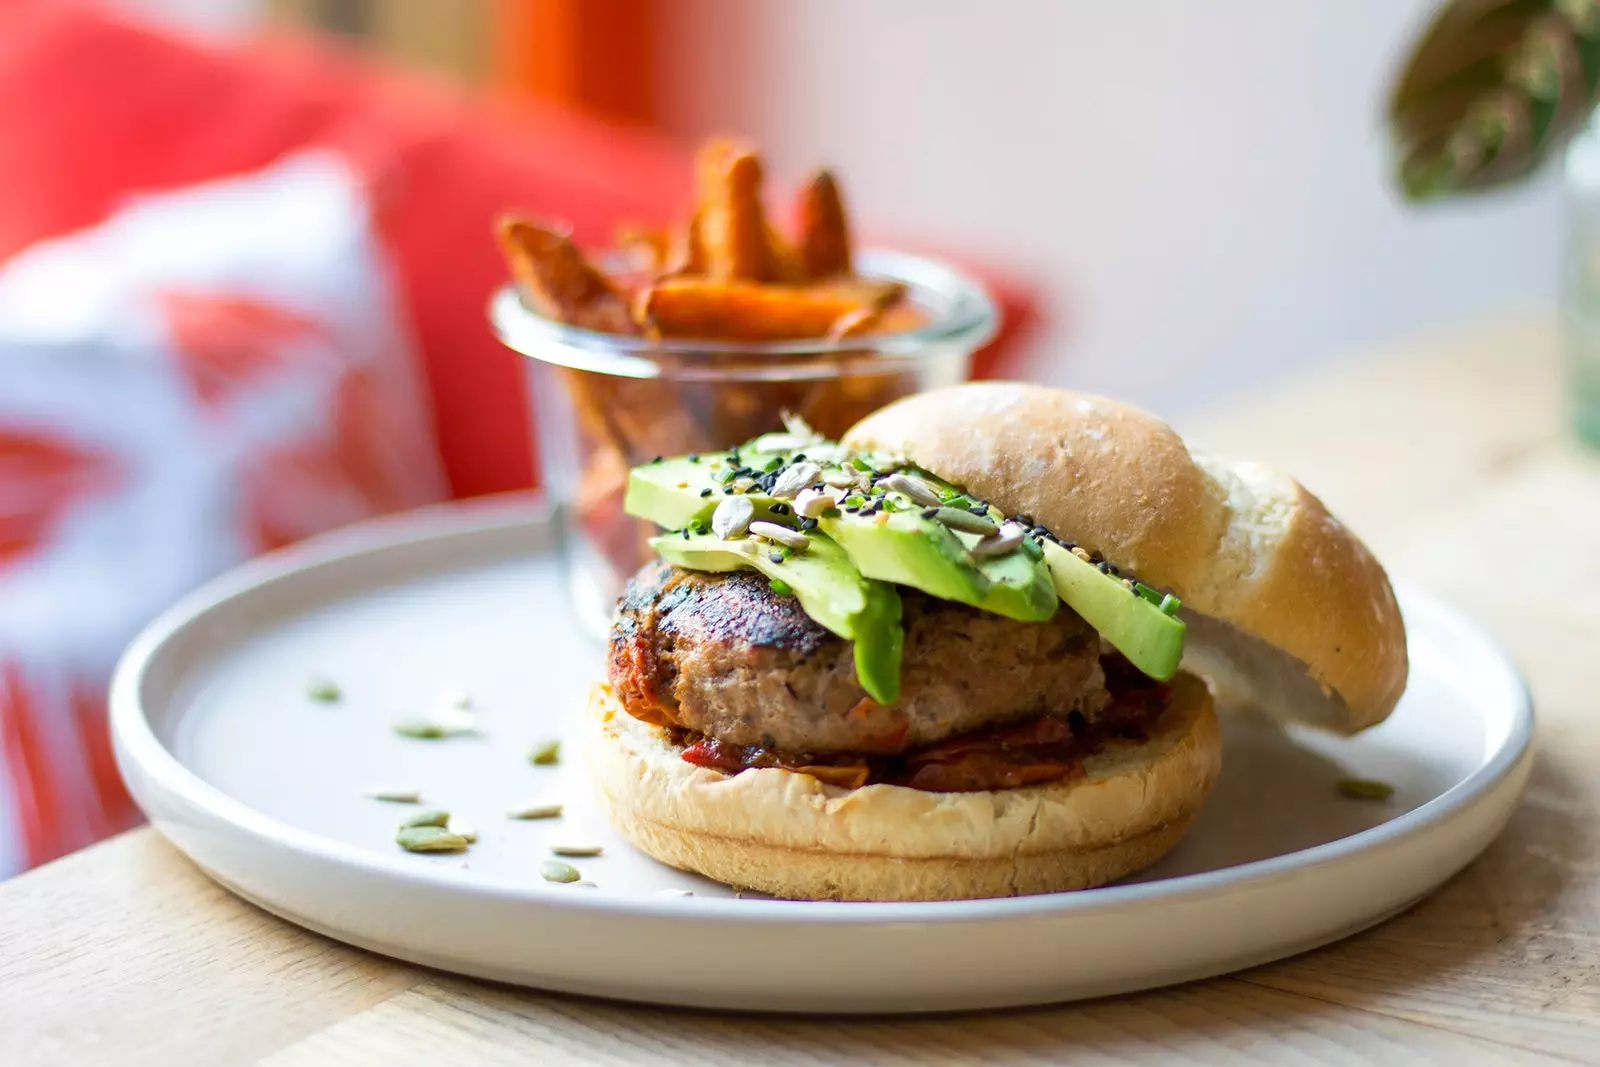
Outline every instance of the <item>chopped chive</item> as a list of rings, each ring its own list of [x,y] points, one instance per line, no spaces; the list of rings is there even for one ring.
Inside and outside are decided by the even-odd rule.
[[[713,479],[720,484],[726,485],[736,477],[736,468],[732,467],[724,467],[716,472]]]
[[[852,457],[849,462],[856,470],[864,472],[870,472],[874,469],[869,462],[860,457]]]
[[[858,508],[866,504],[868,498],[858,493],[847,496],[843,501],[845,505]]]
[[[1162,599],[1158,607],[1161,612],[1169,616],[1176,614],[1180,607],[1182,602],[1176,597],[1170,594],[1166,594]]]
[[[1037,561],[1042,559],[1043,555],[1042,547],[1033,538],[1029,537],[1022,540],[1022,547],[1024,551],[1032,560]]]
[[[775,594],[782,596],[792,595],[792,587],[786,582],[781,579],[774,578],[770,582],[770,587]]]
[[[775,456],[764,465],[763,471],[770,473],[776,471],[784,465],[784,459],[780,456]]]
[[[824,511],[822,517],[832,519],[840,518],[842,513],[838,507],[830,507]]]

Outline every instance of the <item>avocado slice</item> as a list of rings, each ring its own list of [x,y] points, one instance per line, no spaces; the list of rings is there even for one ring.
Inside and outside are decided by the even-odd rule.
[[[777,548],[748,539],[722,540],[714,536],[678,533],[655,536],[650,544],[665,561],[686,569],[719,572],[751,567],[784,584],[797,597],[808,616],[833,633],[853,642],[856,673],[863,688],[878,704],[891,705],[898,699],[903,641],[900,597],[891,585],[863,577],[840,546],[825,537],[810,535],[808,547],[776,562],[770,557]]]
[[[694,459],[684,456],[660,459],[630,469],[624,496],[624,509],[627,514],[650,521],[667,529],[680,529],[704,521],[724,495],[725,482],[721,480],[732,469],[730,453],[697,454]],[[771,457],[740,455],[741,461],[764,465]]]
[[[1024,551],[1016,550],[1004,556],[976,560],[967,551],[979,538],[975,535],[955,532],[935,520],[922,518],[916,509],[865,516],[844,512],[821,518],[820,528],[841,545],[860,571],[869,578],[911,586],[936,597],[956,601],[1022,621],[1046,621],[1054,615],[1059,602],[1048,571]]]
[[[1119,578],[1111,577],[1056,543],[1046,542],[1042,545],[1044,559],[1060,598],[1091,625],[1138,669],[1158,681],[1169,681],[1179,668],[1186,631],[1185,624],[1173,614],[1179,604],[1174,597],[1161,598],[1165,609],[1138,591],[1131,593]]]

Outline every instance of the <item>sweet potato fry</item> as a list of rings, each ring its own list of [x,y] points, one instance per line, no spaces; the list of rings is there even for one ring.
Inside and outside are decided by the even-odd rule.
[[[811,175],[802,187],[798,197],[796,226],[799,257],[806,276],[812,279],[822,279],[852,273],[851,243],[844,208],[837,184],[830,170],[820,169]]]
[[[701,233],[701,212],[697,209],[690,217],[682,230],[672,235],[661,276],[695,275],[704,273],[706,266],[705,251]]]
[[[614,241],[615,248],[621,261],[627,270],[652,277],[659,276],[665,269],[670,255],[674,238],[669,231],[631,225],[625,225],[618,228]]]
[[[522,219],[504,218],[497,227],[498,237],[513,273],[540,314],[557,321],[602,332],[631,335],[637,332],[624,296],[603,274],[587,261],[568,236]]]
[[[760,158],[751,147],[731,141],[712,141],[700,151],[696,166],[700,223],[697,230],[704,257],[704,275],[719,280],[765,281],[771,277],[767,232],[761,200],[762,168]]]
[[[688,278],[667,279],[636,294],[635,316],[654,325],[663,337],[688,339],[761,341],[821,338],[845,315],[888,305],[902,292],[898,283],[861,280],[814,286],[782,286]]]

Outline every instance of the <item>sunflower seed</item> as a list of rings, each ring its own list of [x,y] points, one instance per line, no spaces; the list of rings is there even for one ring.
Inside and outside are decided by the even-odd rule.
[[[804,534],[785,526],[765,521],[749,523],[748,532],[753,536],[784,545],[800,552],[809,546],[809,538]]]
[[[342,697],[342,693],[338,685],[330,680],[324,679],[315,679],[308,684],[307,695],[311,700],[324,703],[331,703],[338,702]]]
[[[603,854],[603,846],[586,844],[556,844],[549,847],[550,851],[557,856],[578,857],[594,857]]]
[[[522,820],[532,820],[554,818],[561,817],[563,810],[563,805],[558,803],[530,803],[516,806],[508,810],[507,817],[511,819]]]
[[[984,538],[971,547],[970,552],[976,558],[990,558],[1005,555],[1021,547],[1025,534],[1023,528],[1015,523],[1005,523],[997,533]]]
[[[1386,800],[1392,796],[1395,790],[1393,786],[1381,781],[1357,778],[1341,778],[1336,784],[1338,790],[1342,795],[1355,799],[1378,800]]]
[[[443,827],[434,826],[402,827],[396,835],[396,843],[408,851],[417,852],[449,852],[465,850],[469,842],[466,838]]]
[[[477,842],[478,835],[475,826],[466,820],[451,818],[446,824],[449,831],[458,835],[469,843]]]
[[[540,876],[547,881],[561,883],[570,883],[578,881],[581,876],[578,870],[572,865],[556,860],[548,860],[541,863],[539,870]]]
[[[882,483],[889,490],[901,493],[917,504],[926,507],[940,507],[943,503],[934,488],[920,478],[900,472],[896,472],[888,476]]]
[[[988,536],[998,532],[998,525],[991,520],[953,507],[940,507],[934,518],[951,529]]]
[[[818,517],[831,508],[837,507],[845,494],[843,489],[838,487],[824,487],[822,488],[808,488],[799,493],[795,500],[794,508],[796,513],[804,517]]]
[[[788,466],[776,479],[770,492],[771,496],[786,499],[793,499],[803,490],[814,484],[821,475],[821,469],[818,464],[811,462],[804,462]]]
[[[742,536],[748,531],[754,515],[754,507],[750,499],[740,496],[730,496],[722,500],[714,510],[711,519],[712,530],[720,540],[727,540]]]
[[[528,759],[530,763],[543,766],[554,765],[560,762],[560,741],[556,739],[546,739],[535,744],[528,754]]]
[[[855,472],[843,469],[833,469],[824,473],[822,479],[823,485],[844,489],[854,488],[856,484],[856,476]]]
[[[399,787],[373,787],[364,791],[364,796],[380,801],[396,803],[419,803],[421,798],[421,791],[415,788]]]
[[[780,417],[787,431],[806,444],[825,441],[824,436],[812,427],[800,414],[785,409],[780,412]]]
[[[449,821],[450,817],[449,812],[437,809],[428,809],[417,812],[408,817],[399,824],[399,829],[427,827],[445,827]]]

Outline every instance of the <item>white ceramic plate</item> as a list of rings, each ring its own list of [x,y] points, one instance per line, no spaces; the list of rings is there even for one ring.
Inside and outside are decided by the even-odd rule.
[[[1403,592],[1413,662],[1409,691],[1390,721],[1354,740],[1321,737],[1244,718],[1227,721],[1224,777],[1194,829],[1174,852],[1136,880],[1091,892],[959,903],[846,904],[737,899],[726,888],[664,867],[632,850],[604,826],[575,757],[554,768],[533,766],[524,757],[534,739],[566,733],[603,653],[574,621],[551,522],[535,505],[505,503],[432,512],[353,529],[258,561],[209,585],[157,620],[129,649],[113,683],[112,718],[118,759],[135,796],[161,832],[219,881],[270,911],[329,936],[388,955],[490,979],[601,996],[730,1009],[845,1012],[924,1011],[1016,1005],[1101,995],[1213,975],[1302,951],[1366,928],[1414,902],[1469,862],[1504,825],[1529,770],[1532,711],[1516,671],[1475,626],[1419,592]],[[364,798],[363,789],[382,784],[419,786],[426,802],[472,820],[481,836],[463,856],[405,854],[392,839],[406,807]],[[392,718],[426,710],[443,690],[466,693],[477,707],[483,736],[417,741],[392,733]],[[546,883],[536,874],[552,843],[602,843],[602,857],[573,860],[594,887]],[[1390,801],[1349,800],[1334,785],[1344,775],[1381,779],[1397,787]],[[562,820],[513,823],[503,813],[521,800],[563,801]],[[345,696],[331,705],[308,699],[310,679],[333,678]]]

